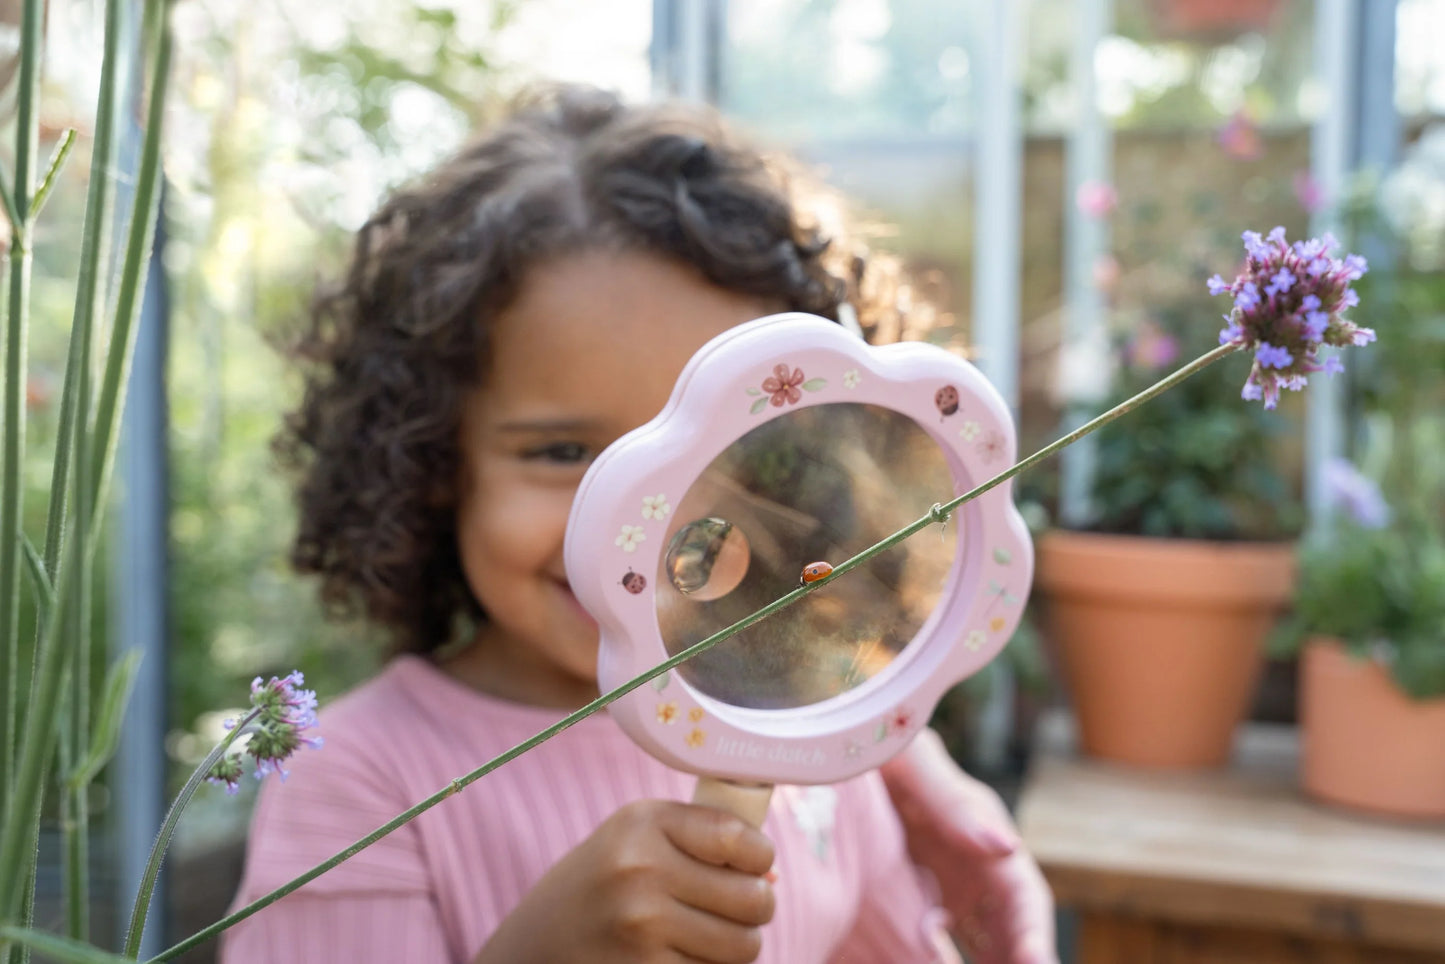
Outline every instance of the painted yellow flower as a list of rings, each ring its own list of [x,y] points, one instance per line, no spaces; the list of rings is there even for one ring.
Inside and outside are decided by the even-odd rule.
[[[658,705],[656,713],[658,722],[664,724],[671,724],[675,722],[679,708],[675,702],[666,702]]]
[[[689,747],[696,748],[702,747],[705,741],[705,734],[703,730],[695,727],[689,733],[686,738],[686,743]]]
[[[689,710],[688,715],[689,721],[695,723],[701,721],[705,714],[703,709],[699,707],[694,707]]]

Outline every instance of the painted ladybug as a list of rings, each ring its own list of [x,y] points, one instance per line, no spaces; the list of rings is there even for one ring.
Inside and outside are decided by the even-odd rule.
[[[630,570],[621,578],[621,584],[629,593],[636,594],[640,594],[646,588],[646,581],[645,577],[634,571]]]
[[[950,416],[956,413],[959,407],[959,394],[955,386],[945,385],[935,392],[935,404],[943,416]]]
[[[832,565],[824,561],[818,561],[807,564],[803,569],[800,580],[800,585],[816,582],[828,576],[833,570]]]

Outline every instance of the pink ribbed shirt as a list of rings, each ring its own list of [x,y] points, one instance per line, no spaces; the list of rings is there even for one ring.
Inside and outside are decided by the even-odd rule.
[[[491,933],[548,868],[623,804],[645,798],[689,800],[695,778],[667,768],[640,750],[605,713],[594,715],[495,772],[223,935],[223,964],[259,962],[467,962],[479,951]],[[341,849],[469,770],[558,720],[560,712],[501,701],[470,690],[418,657],[399,657],[373,680],[327,707],[320,716],[325,748],[298,754],[287,783],[267,781],[256,809],[237,906],[251,901]],[[831,788],[778,787],[763,829],[776,845],[776,917],[764,930],[762,961],[771,964],[923,964],[941,959],[942,916],[907,857],[900,826],[880,778],[874,772]]]

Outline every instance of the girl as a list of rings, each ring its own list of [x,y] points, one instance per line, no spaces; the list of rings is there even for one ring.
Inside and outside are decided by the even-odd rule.
[[[573,492],[593,455],[661,410],[684,363],[711,337],[757,316],[794,309],[836,318],[852,303],[865,331],[887,339],[904,323],[873,265],[805,221],[780,173],[703,112],[676,106],[629,108],[595,89],[563,88],[518,104],[510,119],[385,205],[360,232],[346,282],[318,302],[305,356],[317,363],[282,445],[301,470],[297,568],[320,576],[323,600],[387,627],[401,652],[378,677],[323,712],[326,750],[297,759],[288,784],[262,790],[238,903],[250,901],[359,838],[407,806],[596,697],[597,628],[569,591],[561,555]],[[724,812],[686,803],[693,780],[648,758],[602,713],[519,758],[227,934],[225,961],[392,962],[956,962],[945,921],[975,961],[1008,964],[1054,961],[1049,894],[995,795],[960,772],[930,732],[885,770],[830,788],[779,788],[761,833]]]

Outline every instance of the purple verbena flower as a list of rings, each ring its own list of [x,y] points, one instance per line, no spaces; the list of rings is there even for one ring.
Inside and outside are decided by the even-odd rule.
[[[1211,295],[1232,295],[1234,304],[1219,337],[1221,344],[1234,344],[1254,351],[1255,361],[1242,393],[1243,398],[1263,401],[1267,409],[1276,406],[1281,390],[1298,391],[1305,386],[1308,374],[1343,370],[1337,357],[1321,358],[1321,347],[1340,348],[1363,345],[1375,339],[1375,333],[1343,317],[1344,311],[1358,304],[1358,296],[1348,285],[1367,271],[1366,260],[1355,255],[1333,258],[1338,241],[1330,234],[1289,245],[1283,227],[1276,227],[1265,236],[1246,230],[1242,236],[1247,255],[1243,271],[1228,285],[1217,275],[1207,281]]]
[[[254,760],[257,779],[276,771],[284,782],[288,772],[282,765],[295,751],[303,747],[320,748],[323,742],[320,737],[305,735],[305,731],[317,725],[316,711],[317,701],[314,691],[302,689],[304,676],[298,670],[283,678],[273,677],[264,682],[258,676],[251,685],[251,703],[255,714],[242,732],[249,737],[243,752]],[[213,767],[206,779],[226,784],[228,792],[234,793],[241,770],[240,754],[226,757]],[[235,721],[228,721],[229,730]]]
[[[239,788],[239,782],[243,772],[242,764],[239,755],[226,755],[216,762],[205,777],[207,781],[217,785],[224,786],[228,795],[235,795]]]
[[[1345,509],[1346,513],[1360,526],[1371,529],[1379,529],[1388,525],[1391,517],[1390,507],[1385,501],[1377,485],[1346,460],[1332,457],[1324,466],[1324,481],[1331,503]]]
[[[1269,284],[1265,289],[1267,295],[1279,295],[1285,293],[1292,287],[1296,279],[1287,268],[1281,268],[1270,280]]]
[[[1260,302],[1257,285],[1253,282],[1247,282],[1239,286],[1235,296],[1235,307],[1246,312],[1258,306]]]
[[[1283,347],[1272,346],[1267,342],[1261,342],[1255,352],[1256,361],[1263,367],[1281,369],[1287,368],[1293,360],[1288,350]]]

